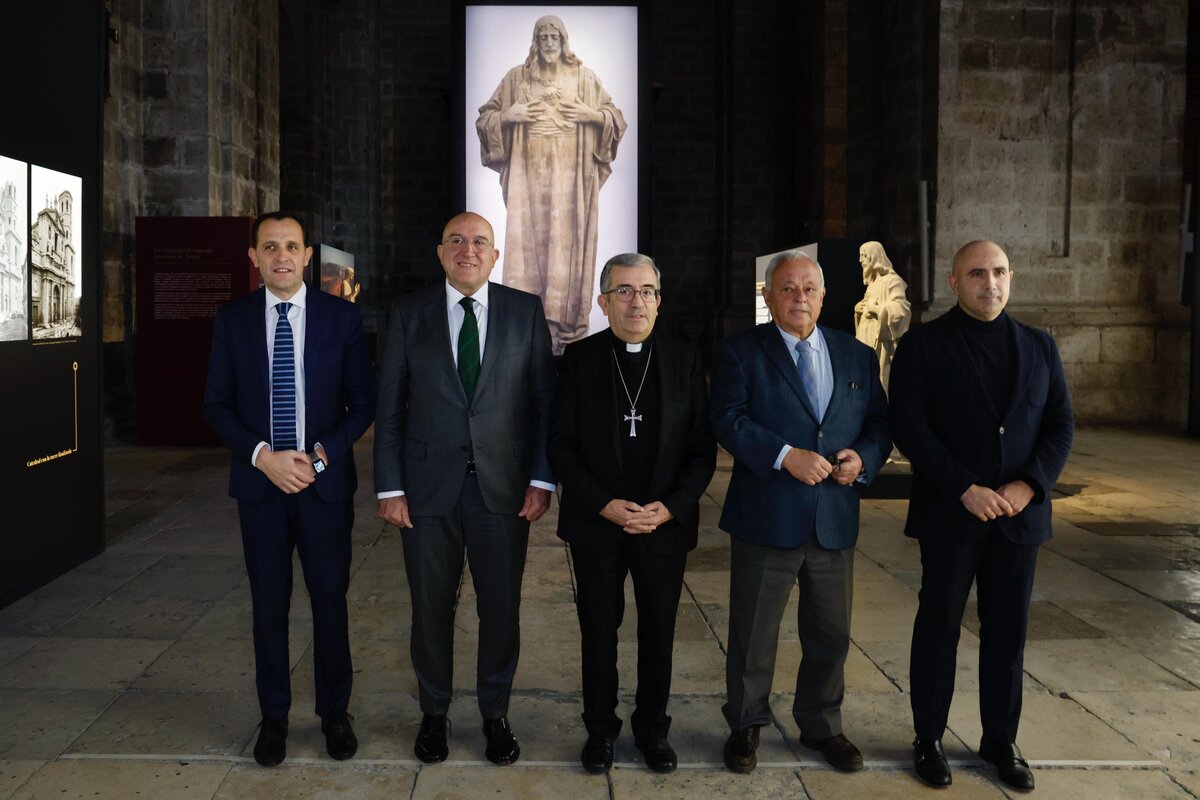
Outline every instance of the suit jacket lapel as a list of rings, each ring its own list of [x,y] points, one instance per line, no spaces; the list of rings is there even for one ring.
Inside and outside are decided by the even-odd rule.
[[[487,311],[487,324],[486,343],[482,358],[476,391],[476,395],[489,383],[492,374],[497,367],[495,366],[506,339],[506,329],[502,326],[508,316],[505,312],[505,298],[502,292],[496,290],[496,285],[490,285],[488,295],[489,307]]]
[[[271,391],[271,383],[270,364],[267,346],[267,327],[265,319],[266,309],[266,290],[259,288],[257,301],[246,306],[249,310],[246,323],[250,332],[250,339],[253,356],[258,364],[257,372],[261,377],[260,389],[268,410],[268,426]]]
[[[429,339],[437,353],[436,361],[441,367],[443,374],[442,380],[448,381],[455,387],[460,398],[466,404],[465,393],[458,375],[450,340],[445,290],[443,284],[438,284],[439,291],[432,292],[431,301],[425,310],[425,323],[428,328]]]
[[[1029,341],[1015,321],[1010,319],[1011,332],[1014,346],[1015,368],[1015,382],[1011,391],[1008,405],[1001,420],[1008,420],[1027,391],[1033,371],[1034,359],[1033,355],[1029,350]]]
[[[779,370],[811,417],[819,423],[819,419],[800,380],[795,362],[788,350],[783,339],[773,322],[758,327],[760,342],[769,363]]]
[[[826,416],[828,416],[831,410],[840,407],[841,399],[846,390],[847,383],[844,379],[846,365],[849,356],[836,337],[825,335],[824,340],[827,348],[831,366],[832,378],[832,391],[829,403],[826,409]]]

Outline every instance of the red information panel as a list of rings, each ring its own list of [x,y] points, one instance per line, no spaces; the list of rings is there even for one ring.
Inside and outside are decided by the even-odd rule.
[[[259,275],[248,258],[250,217],[139,217],[136,224],[138,424],[139,445],[203,445],[219,443],[202,419],[201,410],[214,318],[220,306],[259,287]]]

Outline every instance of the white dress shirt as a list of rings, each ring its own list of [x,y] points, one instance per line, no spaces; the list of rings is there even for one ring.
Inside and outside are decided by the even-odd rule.
[[[300,288],[288,301],[284,301],[275,296],[268,287],[266,291],[265,319],[268,362],[268,377],[272,374],[274,362],[274,350],[275,334],[279,319],[279,313],[276,307],[280,302],[288,302],[292,304],[286,316],[292,329],[294,346],[297,430],[296,432],[298,447],[303,448],[305,440],[304,367],[304,352],[307,286],[301,282]],[[269,447],[269,443],[262,440],[252,453],[251,463],[256,466],[257,457],[262,448]],[[268,392],[268,406],[270,401]]]

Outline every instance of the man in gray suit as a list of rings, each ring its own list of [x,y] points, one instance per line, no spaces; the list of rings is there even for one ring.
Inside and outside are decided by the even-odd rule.
[[[798,628],[803,655],[797,676],[793,712],[805,746],[820,752],[833,767],[846,771],[862,769],[862,755],[843,733],[841,711],[844,689],[844,665],[849,646],[854,546],[858,532],[860,488],[876,477],[890,450],[886,403],[874,351],[843,332],[817,325],[826,290],[821,267],[799,249],[774,256],[767,268],[763,293],[773,321],[734,335],[720,344],[714,365],[711,390],[713,433],[735,460],[719,526],[731,535],[731,588],[725,715],[732,731],[723,750],[726,766],[743,774],[755,769],[759,727],[770,722],[769,694],[772,684],[779,627],[792,586],[800,585]]]
[[[554,485],[545,451],[555,372],[542,304],[536,296],[487,281],[499,255],[490,223],[474,213],[462,213],[449,220],[437,250],[447,281],[402,298],[393,305],[382,360],[374,454],[379,516],[402,529],[405,564],[412,600],[411,650],[423,717],[413,751],[423,763],[437,763],[448,757],[447,716],[452,694],[452,651],[455,605],[466,552],[476,593],[479,628],[477,686],[489,761],[511,765],[521,752],[507,719],[510,692],[519,652],[519,605],[530,523],[545,514]]]

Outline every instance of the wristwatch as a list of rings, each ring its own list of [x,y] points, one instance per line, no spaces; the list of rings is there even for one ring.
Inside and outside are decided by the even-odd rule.
[[[310,453],[309,455],[315,474],[320,475],[327,467],[326,462],[314,453]]]

